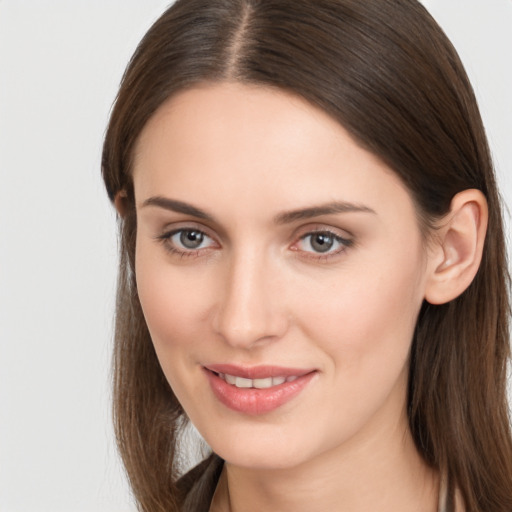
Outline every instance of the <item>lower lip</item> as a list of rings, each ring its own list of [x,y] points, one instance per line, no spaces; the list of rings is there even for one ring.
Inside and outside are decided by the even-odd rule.
[[[291,382],[286,382],[280,385],[264,389],[248,388],[240,388],[229,384],[215,373],[209,370],[204,369],[213,392],[218,400],[224,405],[230,409],[248,415],[259,415],[271,412],[287,403],[300,393],[309,383],[316,374],[316,372],[311,372],[298,378]]]

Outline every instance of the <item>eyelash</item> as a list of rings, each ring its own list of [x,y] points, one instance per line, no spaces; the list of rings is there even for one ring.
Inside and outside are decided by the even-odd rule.
[[[303,242],[309,238],[310,240],[309,244],[311,247],[312,237],[321,235],[330,238],[335,244],[335,242],[339,244],[339,248],[333,251],[330,251],[331,247],[324,253],[313,251],[302,251],[306,257],[321,262],[325,262],[340,255],[353,245],[353,240],[345,238],[333,231],[326,229],[317,229],[309,232],[299,238],[299,241],[292,246],[292,249],[297,251],[301,250],[294,247]]]
[[[157,238],[164,246],[169,253],[179,256],[182,258],[198,257],[202,251],[209,248],[185,249],[187,248],[182,249],[178,248],[175,243],[171,242],[173,237],[180,234],[190,233],[198,233],[203,239],[207,238],[213,241],[213,238],[200,229],[190,227],[188,228],[184,228],[176,229],[158,236]]]
[[[345,251],[353,245],[353,240],[342,237],[335,232],[327,229],[319,229],[310,231],[303,235],[291,246],[291,250],[303,253],[305,258],[312,259],[319,262],[324,262],[336,257]],[[172,242],[172,238],[177,235],[189,234],[196,233],[204,239],[209,239],[215,243],[213,238],[200,229],[191,227],[177,229],[164,233],[156,237],[165,247],[168,252],[183,258],[199,257],[202,251],[211,249],[210,246],[202,248],[200,247],[196,249],[179,248]],[[326,236],[339,244],[339,248],[332,252],[323,252],[300,250],[297,246],[309,238],[322,235]],[[309,243],[311,247],[311,239]]]

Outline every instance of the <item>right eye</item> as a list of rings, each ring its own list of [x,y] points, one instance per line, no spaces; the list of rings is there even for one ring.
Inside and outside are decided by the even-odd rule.
[[[346,241],[340,237],[330,232],[316,232],[308,234],[302,238],[301,250],[320,254],[337,253],[341,251],[346,244]]]
[[[199,251],[213,247],[216,245],[213,239],[207,235],[202,231],[195,228],[181,228],[183,229],[174,230],[159,237],[160,240],[165,243],[166,246],[169,251],[183,256],[196,255]]]

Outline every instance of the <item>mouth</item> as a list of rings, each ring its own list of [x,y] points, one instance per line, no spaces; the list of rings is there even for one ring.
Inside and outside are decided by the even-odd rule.
[[[256,415],[271,412],[289,402],[303,391],[317,373],[316,370],[295,369],[271,366],[245,367],[240,367],[232,365],[209,365],[203,368],[214,395],[222,404],[232,410],[249,415]]]
[[[250,379],[222,373],[217,373],[218,376],[230,385],[236,386],[238,388],[244,388],[267,389],[278,386],[286,382],[292,382],[298,378],[298,376],[282,377],[284,376],[271,377],[256,379]]]

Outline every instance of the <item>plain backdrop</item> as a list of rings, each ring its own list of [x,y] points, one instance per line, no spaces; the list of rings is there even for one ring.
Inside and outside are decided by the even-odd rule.
[[[126,512],[135,511],[114,446],[110,421],[109,373],[117,250],[115,216],[107,200],[100,177],[101,144],[110,109],[123,69],[140,38],[169,2],[159,0],[0,0],[0,512]],[[460,53],[476,89],[506,202],[512,206],[512,0],[432,0],[424,2],[447,32]]]

